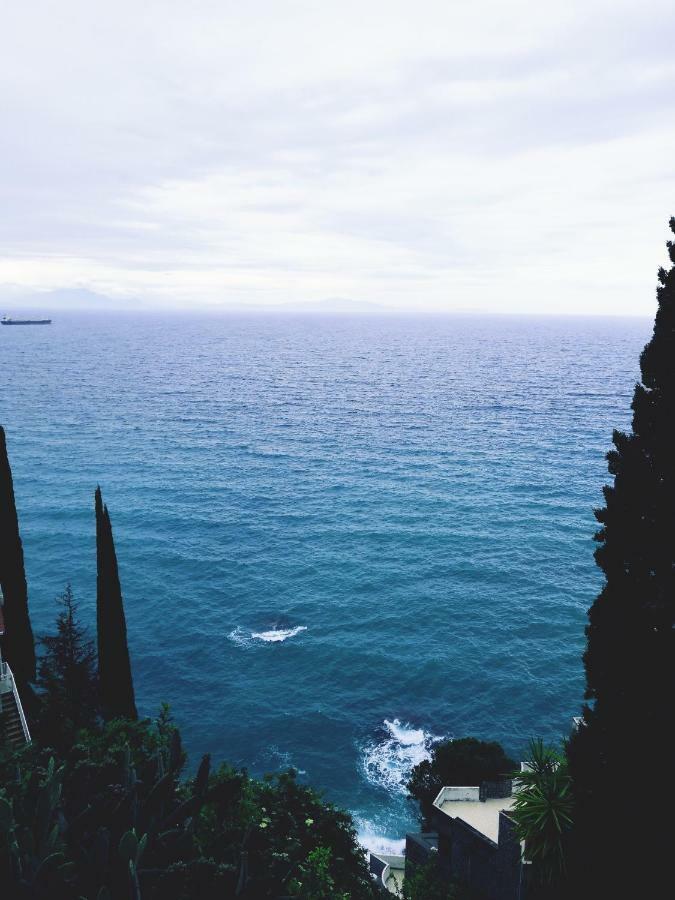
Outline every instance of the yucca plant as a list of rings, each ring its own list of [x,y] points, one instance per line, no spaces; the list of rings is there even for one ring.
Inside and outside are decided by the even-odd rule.
[[[560,884],[565,878],[567,869],[565,857],[566,835],[572,825],[572,815],[573,803],[570,778],[565,755],[554,748],[545,745],[541,739],[534,739],[530,741],[529,759],[525,770],[517,774],[517,785],[514,802],[509,814],[515,823],[517,836],[524,843],[524,858],[532,864],[535,880],[544,885]]]

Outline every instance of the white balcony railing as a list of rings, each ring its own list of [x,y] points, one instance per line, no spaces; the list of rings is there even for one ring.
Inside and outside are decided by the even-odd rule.
[[[12,671],[8,664],[0,660],[0,694],[9,693],[13,694],[25,740],[28,743],[31,739],[29,730],[16,684]]]
[[[480,786],[448,786],[442,788],[434,801],[433,805],[442,810],[443,803],[453,801],[480,801]]]

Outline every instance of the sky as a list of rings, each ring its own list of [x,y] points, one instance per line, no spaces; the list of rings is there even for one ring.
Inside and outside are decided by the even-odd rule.
[[[0,20],[0,298],[5,306],[39,298],[166,308],[256,307],[325,304],[328,298],[406,310],[651,315],[655,307],[656,270],[667,262],[668,218],[675,213],[675,4],[670,1],[449,0],[309,2],[126,0],[24,0],[3,5]]]

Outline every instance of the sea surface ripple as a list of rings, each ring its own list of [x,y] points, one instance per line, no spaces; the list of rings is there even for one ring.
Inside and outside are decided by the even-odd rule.
[[[517,757],[533,734],[558,739],[581,704],[584,614],[601,582],[593,561],[594,507],[600,505],[612,428],[627,426],[639,353],[651,330],[647,320],[494,317],[400,318],[307,316],[87,315],[59,314],[50,328],[0,328],[0,421],[6,426],[22,530],[34,627],[41,634],[54,622],[56,596],[70,580],[87,623],[94,623],[95,575],[93,492],[99,482],[111,512],[118,550],[139,708],[149,716],[169,700],[194,763],[204,751],[259,772],[293,766],[332,800],[353,811],[366,841],[400,838],[415,817],[403,790],[408,771],[440,737],[470,735],[500,740]]]

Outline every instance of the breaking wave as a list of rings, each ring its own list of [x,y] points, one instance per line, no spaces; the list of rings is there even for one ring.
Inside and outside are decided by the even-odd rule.
[[[251,647],[255,642],[272,643],[282,642],[302,632],[307,630],[307,626],[297,626],[290,628],[281,628],[275,627],[265,631],[253,632],[244,629],[239,626],[228,635],[230,640],[238,646],[243,647]]]
[[[392,838],[388,838],[378,833],[376,824],[366,819],[356,818],[355,822],[357,829],[357,836],[359,844],[370,853],[382,854],[394,856],[403,855],[405,848],[405,838],[398,839]]]
[[[285,629],[274,628],[263,632],[251,632],[251,638],[265,642],[281,642],[293,637],[302,632],[307,630],[307,626],[296,626],[296,627]]]
[[[365,777],[372,784],[398,794],[406,795],[406,785],[413,767],[429,757],[432,746],[443,738],[431,734],[420,728],[416,728],[396,718],[392,720],[385,719],[381,731],[381,739],[367,743],[362,749],[362,766]]]

